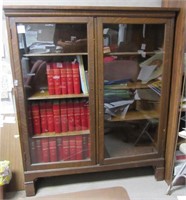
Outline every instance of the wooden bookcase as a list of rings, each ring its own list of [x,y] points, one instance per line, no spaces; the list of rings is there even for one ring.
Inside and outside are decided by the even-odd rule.
[[[17,114],[19,125],[25,180],[25,188],[27,196],[35,195],[35,182],[38,178],[71,174],[113,170],[137,167],[150,166],[154,167],[156,180],[164,180],[165,166],[165,152],[166,148],[168,115],[170,107],[170,100],[172,88],[171,80],[177,79],[176,74],[172,73],[177,67],[172,65],[174,59],[173,54],[174,36],[176,20],[179,10],[174,8],[149,8],[89,7],[28,7],[14,6],[4,8],[8,29],[12,69],[14,78],[14,89],[16,98]],[[80,72],[80,65],[78,57],[82,57],[85,76],[82,82],[70,73],[76,63]],[[80,93],[70,92],[70,86],[80,87]],[[64,102],[66,103],[65,112],[66,119],[62,110]],[[83,91],[83,86],[88,86],[88,93]],[[67,93],[63,92],[63,88],[67,89]],[[70,68],[65,68],[67,62]],[[82,75],[78,71],[79,79]],[[43,63],[36,66],[37,62]],[[67,75],[65,75],[64,68],[66,69]],[[63,127],[67,127],[64,132]]]

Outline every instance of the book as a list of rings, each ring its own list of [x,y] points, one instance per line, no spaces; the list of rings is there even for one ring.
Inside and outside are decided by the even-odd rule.
[[[150,84],[148,84],[148,87],[154,91],[154,92],[160,96],[161,94],[162,81],[160,80],[156,80],[158,81],[155,81]]]
[[[67,105],[66,100],[61,100],[60,103],[60,107],[61,121],[61,128],[62,132],[67,132],[68,130],[68,125],[67,110]]]
[[[42,158],[42,162],[49,162],[49,147],[48,138],[42,138],[41,140],[41,144]]]
[[[47,121],[48,131],[50,132],[54,132],[54,121],[53,110],[53,106],[51,101],[47,101],[46,103],[47,117]]]
[[[74,101],[74,118],[75,130],[77,131],[81,130],[81,119],[80,104],[78,99]]]
[[[62,140],[62,146],[63,154],[62,152],[63,158],[64,161],[69,160],[70,153],[69,150],[69,137],[68,136],[64,136]]]
[[[62,137],[57,137],[56,143],[57,147],[57,157],[59,161],[62,160],[63,160],[63,154],[62,141]]]
[[[48,89],[49,96],[50,95],[54,95],[55,93],[54,78],[53,80],[54,73],[52,65],[52,63],[47,63],[47,67],[46,71],[47,75]]]
[[[33,122],[33,128],[34,134],[41,134],[41,123],[40,119],[41,121],[40,117],[39,104],[37,102],[33,102],[31,105],[31,109]]]
[[[60,65],[61,66],[60,64],[62,63],[55,63],[54,61],[53,66],[53,72],[54,86],[55,94],[57,95],[62,94],[61,79],[61,72],[60,67],[61,69]]]
[[[76,160],[82,160],[83,157],[82,152],[82,147],[83,149],[82,144],[82,135],[77,135],[75,136],[76,144]]]
[[[53,103],[53,108],[54,122],[54,129],[55,133],[60,133],[61,131],[61,120],[60,107],[59,100],[54,100]]]
[[[88,129],[88,120],[87,111],[85,107],[86,102],[83,100],[81,100],[80,103],[80,108],[81,122],[81,130],[85,130]]]
[[[65,65],[66,65],[67,73],[67,90],[68,94],[74,94],[74,87],[73,78],[72,63],[70,62],[66,62]]]
[[[37,163],[37,158],[36,145],[35,140],[31,140],[31,144],[30,142],[31,148],[31,162],[33,163]]]
[[[74,105],[72,100],[68,100],[67,103],[67,117],[68,127],[68,131],[74,131],[75,129],[74,113]]]
[[[70,156],[69,154],[69,160],[76,160],[76,145],[75,136],[70,136],[69,139],[69,152]]]
[[[42,101],[40,102],[39,103],[40,114],[41,120],[41,132],[44,133],[48,132],[47,118],[46,103],[47,102]]]
[[[62,63],[62,66],[60,70],[61,76],[61,82],[62,94],[68,94],[67,87],[67,67],[65,63]]]
[[[57,160],[57,147],[56,138],[49,138],[49,152],[50,162],[56,162]]]
[[[75,62],[72,62],[72,67],[73,81],[73,86],[74,94],[80,94],[80,80],[79,67],[79,63]]]
[[[42,162],[42,150],[41,143],[41,139],[36,139],[35,141],[35,145],[36,159],[37,164],[38,163]]]
[[[88,157],[88,135],[82,135],[82,159],[87,159]]]
[[[84,94],[88,94],[88,90],[86,80],[85,71],[83,61],[82,56],[77,56],[77,60],[79,64],[79,71],[80,75],[81,89]]]

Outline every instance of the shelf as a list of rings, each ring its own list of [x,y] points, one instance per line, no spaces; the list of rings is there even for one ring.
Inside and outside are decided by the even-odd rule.
[[[63,94],[59,95],[50,95],[49,96],[48,91],[41,91],[43,92],[38,91],[28,98],[28,100],[40,100],[55,99],[59,99],[74,98],[84,98],[89,96],[89,94],[82,94],[84,93],[78,94],[67,94],[63,95],[65,94],[61,95]]]
[[[36,135],[35,135],[31,138],[36,139],[42,138],[55,137],[59,137],[70,136],[79,135],[83,135],[90,134],[90,130],[83,130],[79,131],[73,131],[65,132],[57,133],[53,132],[43,133]]]
[[[84,53],[83,52],[79,53],[35,53],[25,54],[22,56],[27,57],[50,57],[65,56],[71,56],[84,55],[88,55],[88,53]]]
[[[144,55],[142,56],[149,55],[153,55],[157,53],[158,52],[155,51],[151,52],[116,52],[104,53],[104,55],[117,56],[121,55],[122,56],[137,55]]]
[[[149,110],[147,111],[129,111],[126,115],[125,117],[118,116],[111,119],[112,120],[106,120],[112,122],[125,121],[140,120],[146,119],[159,118],[159,115],[157,111],[153,110]]]

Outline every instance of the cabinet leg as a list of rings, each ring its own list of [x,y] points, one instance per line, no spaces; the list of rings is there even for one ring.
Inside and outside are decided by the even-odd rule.
[[[25,186],[26,196],[34,196],[35,194],[35,182],[33,181],[28,181],[30,182],[25,182]]]
[[[165,176],[164,172],[165,174],[165,168],[163,167],[156,167],[154,168],[155,172],[155,177],[157,181],[161,181],[164,180]]]

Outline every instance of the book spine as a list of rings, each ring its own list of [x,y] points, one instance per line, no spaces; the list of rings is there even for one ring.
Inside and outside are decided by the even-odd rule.
[[[46,104],[47,115],[47,119],[48,131],[50,132],[54,132],[54,120],[53,113],[52,102],[48,101]]]
[[[67,68],[67,88],[68,94],[73,94],[74,92],[73,83],[73,79],[72,64],[70,62],[66,62],[66,64],[65,64]]]
[[[83,151],[82,156],[83,159],[87,159],[88,155],[88,136],[86,135],[82,135],[82,153]]]
[[[37,163],[37,158],[36,145],[35,140],[31,140],[31,162],[33,163]]]
[[[36,155],[36,159],[38,163],[42,162],[42,153],[41,140],[40,139],[36,139],[35,141]]]
[[[80,94],[80,80],[79,67],[79,63],[75,62],[72,63],[72,68],[73,80],[73,84],[74,94]]]
[[[62,160],[63,160],[63,152],[62,143],[62,139],[63,138],[59,137],[57,139],[57,156],[59,161]]]
[[[60,109],[60,105],[58,100],[55,100],[53,103],[53,107],[54,121],[54,129],[56,133],[60,133],[61,131],[61,124]]]
[[[41,134],[41,123],[40,119],[41,121],[40,117],[39,106],[39,104],[35,102],[34,103],[33,102],[31,106],[32,116],[33,122],[34,134]]]
[[[61,69],[58,67],[58,63],[53,63],[53,67],[54,77],[53,75],[55,90],[55,94],[57,95],[62,94],[61,81],[61,71],[60,73]]]
[[[76,160],[76,145],[75,136],[70,136],[69,139],[69,149],[70,157],[69,155],[70,158],[68,159],[72,160]]]
[[[42,162],[49,162],[49,149],[48,138],[42,138],[41,141],[42,157]]]
[[[86,136],[88,137],[88,148],[87,157],[90,158],[91,156],[91,136],[90,135]]]
[[[49,141],[49,148],[50,162],[56,162],[57,160],[57,147],[56,138],[50,138]]]
[[[62,94],[68,94],[67,85],[67,67],[65,63],[62,63],[62,66],[60,70],[61,78],[61,84],[62,90]]]
[[[68,125],[67,110],[67,104],[65,100],[61,100],[60,103],[61,118],[61,128],[62,132],[67,132],[68,130]]]
[[[81,130],[81,118],[80,105],[79,100],[75,100],[77,101],[74,101],[74,116],[75,130],[77,131]]]
[[[76,138],[76,160],[82,160],[82,136],[80,135],[75,136]]]
[[[51,63],[47,63],[47,70],[46,68],[47,75],[48,89],[49,96],[50,95],[54,95],[55,93],[55,89],[53,76],[54,76],[53,68]]]
[[[81,120],[81,126],[82,130],[87,130],[88,128],[88,127],[87,112],[85,106],[86,102],[83,100],[80,101],[80,106]]]
[[[80,79],[82,92],[85,94],[88,94],[88,90],[86,82],[85,71],[83,61],[82,56],[77,56],[77,60],[79,64],[79,67]]]
[[[46,104],[46,102],[40,102],[39,105],[40,112],[41,122],[41,129],[42,133],[44,133],[48,132],[47,119]]]
[[[74,131],[75,129],[74,114],[74,110],[73,101],[69,100],[67,102],[67,111],[68,125],[68,130],[70,131]]]
[[[69,140],[68,136],[64,136],[66,137],[63,137],[62,141],[62,145],[63,153],[62,152],[63,156],[63,159],[64,161],[69,160]]]

